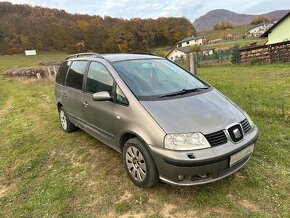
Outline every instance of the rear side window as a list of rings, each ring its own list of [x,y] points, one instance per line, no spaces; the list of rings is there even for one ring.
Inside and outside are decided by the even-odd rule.
[[[91,62],[88,72],[87,80],[86,91],[90,93],[94,93],[98,92],[105,91],[109,92],[110,95],[112,95],[113,85],[113,79],[112,77],[104,65],[96,62]]]
[[[80,90],[82,90],[82,86],[85,69],[86,69],[87,61],[74,61],[71,65],[71,66],[69,70],[66,82],[66,85],[73,88]]]
[[[56,83],[63,85],[64,85],[66,74],[68,70],[69,66],[71,62],[69,61],[65,61],[67,62],[63,62],[60,67],[56,76]]]

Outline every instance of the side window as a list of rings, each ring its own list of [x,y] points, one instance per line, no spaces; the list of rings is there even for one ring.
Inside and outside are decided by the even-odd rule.
[[[87,61],[73,61],[73,62],[68,73],[67,80],[66,79],[66,84],[67,86],[81,90],[82,90],[82,86],[85,69],[86,69]]]
[[[91,62],[90,66],[89,67],[87,78],[86,91],[90,93],[94,93],[98,92],[105,91],[109,92],[110,95],[112,95],[113,85],[113,79],[107,69],[103,64],[96,62]]]
[[[60,67],[56,76],[56,83],[63,85],[64,85],[65,80],[67,71],[68,71],[69,66],[71,62],[69,61],[65,61],[67,62],[63,62]]]
[[[122,91],[119,87],[120,86],[116,86],[116,102],[123,104],[128,105],[129,103],[127,99]]]

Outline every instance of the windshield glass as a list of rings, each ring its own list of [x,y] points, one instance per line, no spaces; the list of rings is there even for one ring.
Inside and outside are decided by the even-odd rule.
[[[195,89],[196,90],[201,89],[209,87],[197,79],[186,71],[167,60],[161,59],[142,59],[140,60],[136,60],[122,61],[113,63],[113,65],[121,77],[127,85],[136,96],[140,98],[149,97],[161,97],[169,95],[176,93],[182,93],[182,91]]]

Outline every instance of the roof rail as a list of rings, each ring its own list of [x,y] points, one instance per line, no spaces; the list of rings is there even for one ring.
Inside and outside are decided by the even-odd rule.
[[[88,53],[79,53],[68,56],[65,60],[67,60],[71,58],[76,58],[82,56],[94,56],[100,58],[105,58],[103,56],[97,53],[94,53],[90,52],[92,53],[86,52]]]
[[[131,53],[128,54],[135,54],[146,55],[157,56],[155,54],[147,52],[135,52]]]

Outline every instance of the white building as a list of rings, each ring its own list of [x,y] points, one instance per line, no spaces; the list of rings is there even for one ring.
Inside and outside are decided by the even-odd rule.
[[[290,12],[287,13],[287,14],[278,21],[269,29],[264,33],[260,36],[263,37],[268,37],[268,40],[266,44],[273,44],[277,43],[290,41]],[[289,56],[289,52],[288,50],[288,54]]]
[[[255,26],[248,30],[248,36],[253,37],[259,37],[269,29],[273,26],[273,23],[265,22],[263,23],[261,23]]]
[[[192,47],[193,46],[184,46],[186,47],[181,47],[173,48],[166,56],[166,58],[170,60],[175,62],[180,60],[184,60],[187,59],[187,55],[190,51]],[[201,53],[204,55],[212,55],[214,51],[214,48],[209,46],[201,45],[200,44]]]
[[[188,37],[181,40],[177,42],[177,48],[189,46],[198,45],[204,45],[206,42],[206,38],[203,36],[198,37],[192,36],[190,37]]]

